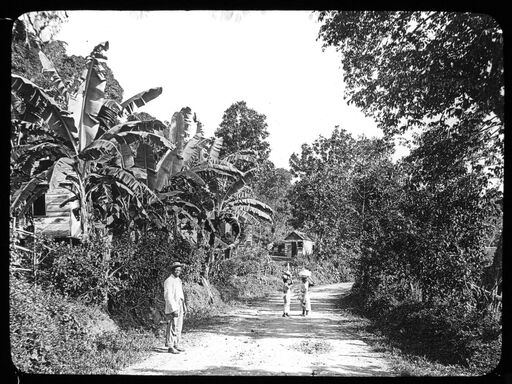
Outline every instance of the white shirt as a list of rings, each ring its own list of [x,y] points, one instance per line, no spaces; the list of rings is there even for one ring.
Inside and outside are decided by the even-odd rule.
[[[172,275],[164,281],[164,287],[165,311],[166,314],[176,311],[180,308],[184,301],[184,297],[181,278],[175,277]]]

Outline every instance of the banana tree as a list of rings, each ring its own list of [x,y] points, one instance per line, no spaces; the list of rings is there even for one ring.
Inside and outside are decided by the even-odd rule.
[[[158,96],[161,92],[161,88],[155,88],[132,97],[120,104],[104,99],[105,80],[103,63],[106,58],[103,53],[108,49],[108,42],[97,45],[87,59],[87,67],[82,74],[82,82],[76,94],[70,94],[59,78],[54,66],[48,71],[59,85],[59,92],[63,93],[69,101],[67,110],[63,109],[38,86],[19,76],[12,75],[13,110],[16,118],[12,125],[23,131],[24,140],[17,140],[17,146],[13,147],[13,152],[21,164],[28,179],[12,195],[11,213],[15,215],[26,210],[30,203],[56,183],[72,192],[73,196],[67,203],[74,199],[79,201],[83,241],[88,239],[92,215],[92,194],[99,191],[98,184],[113,187],[129,195],[144,212],[140,198],[147,198],[154,202],[159,200],[151,189],[136,176],[143,172],[130,159],[129,142],[155,142],[167,149],[175,148],[163,137],[155,133],[144,132],[134,123],[128,127],[136,132],[128,133],[126,128],[117,127],[115,132],[108,132],[117,121],[122,111],[130,111]],[[43,63],[43,68],[49,65],[48,60]]]

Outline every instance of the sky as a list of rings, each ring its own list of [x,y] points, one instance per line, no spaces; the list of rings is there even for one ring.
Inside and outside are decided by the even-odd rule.
[[[382,132],[371,117],[367,117],[354,106],[348,106],[343,97],[344,88],[340,54],[332,46],[322,51],[322,42],[317,40],[320,25],[310,11],[158,11],[69,11],[69,18],[55,38],[67,42],[67,53],[86,57],[99,42],[109,41],[108,64],[124,90],[124,100],[148,88],[160,86],[164,89],[161,95],[140,109],[162,120],[170,121],[173,113],[185,106],[190,106],[204,125],[206,136],[212,136],[221,122],[224,111],[235,102],[245,100],[248,106],[267,117],[271,153],[269,158],[278,167],[289,169],[289,159],[292,153],[300,153],[302,143],[311,143],[321,135],[328,137],[337,124],[356,137],[363,134],[369,137],[382,137]]]

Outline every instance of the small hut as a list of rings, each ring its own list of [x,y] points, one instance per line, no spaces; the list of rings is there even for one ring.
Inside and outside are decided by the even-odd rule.
[[[45,193],[35,200],[32,206],[32,211],[34,223],[34,229],[37,234],[42,234],[49,237],[62,239],[73,238],[78,239],[81,235],[81,227],[78,201],[69,202],[62,206],[60,205],[73,196],[70,191],[60,186],[58,182],[64,179],[64,175],[59,172],[55,172],[49,184],[49,188]]]
[[[285,255],[288,257],[294,257],[298,255],[305,255],[313,253],[314,242],[309,236],[302,232],[294,230],[284,239],[285,249]]]

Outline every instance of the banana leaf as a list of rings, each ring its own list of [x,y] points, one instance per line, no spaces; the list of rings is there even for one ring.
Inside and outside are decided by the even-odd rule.
[[[243,177],[243,173],[237,168],[231,164],[227,162],[213,162],[209,161],[209,162],[205,164],[201,164],[193,168],[192,170],[197,173],[214,173],[218,175],[222,175],[231,178],[238,178]]]
[[[223,142],[223,138],[221,137],[218,138],[216,137],[210,149],[209,154],[209,158],[213,160],[218,160],[219,158],[219,154],[222,148]]]
[[[160,202],[160,200],[156,194],[152,191],[142,182],[135,177],[130,171],[113,167],[105,167],[89,175],[90,178],[101,178],[104,182],[111,183],[115,182],[122,186],[126,191],[130,191],[130,195],[139,196],[145,195],[147,197],[150,204]],[[94,184],[96,181],[89,181],[87,182]]]
[[[197,127],[196,131],[196,135],[203,136],[204,136],[204,132],[203,125],[199,120],[196,120]]]
[[[174,150],[169,149],[166,153],[160,160],[157,165],[156,170],[156,177],[154,186],[155,190],[159,191],[166,186],[170,178],[175,174],[181,170],[183,159],[180,154],[178,148],[172,149]]]
[[[273,223],[273,219],[272,216],[258,209],[251,206],[234,206],[233,210],[234,210],[235,214],[241,216],[246,217],[244,216],[248,215],[258,220]]]
[[[134,165],[136,167],[146,171],[146,179],[147,185],[152,191],[154,188],[155,181],[156,175],[156,163],[155,158],[152,147],[145,143],[141,143],[137,149],[137,153],[135,158]]]
[[[205,181],[196,173],[190,170],[186,170],[179,172],[175,175],[172,177],[182,177],[187,180],[192,182],[192,183],[197,185],[201,187],[206,185]]]
[[[78,156],[80,159],[90,161],[106,161],[117,155],[117,156],[121,156],[120,150],[118,146],[115,142],[107,140],[102,139],[98,139],[94,141],[84,149],[81,152]]]
[[[29,107],[24,116],[24,120],[30,123],[39,123],[44,122],[70,145],[77,154],[77,146],[78,130],[74,123],[73,119],[68,112],[61,109],[54,100],[50,97],[36,85],[21,76],[12,75],[12,83],[11,81],[12,91]]]
[[[230,154],[224,157],[223,160],[233,163],[237,161],[244,161],[253,164],[255,164],[257,160],[257,153],[253,150],[242,150],[235,153],[231,154]]]
[[[119,103],[114,100],[108,99],[103,103],[98,115],[99,127],[97,132],[96,137],[100,137],[102,135],[107,131],[116,125],[117,119],[121,112],[122,108]]]
[[[158,147],[163,147],[169,149],[174,149],[174,145],[164,137],[160,135],[151,132],[137,131],[132,132],[128,131],[129,132],[122,132],[112,135],[105,134],[101,136],[101,139],[111,140],[110,141],[114,140],[120,143],[133,144],[131,143],[138,142],[148,141]]]
[[[96,136],[98,130],[99,124],[97,117],[102,107],[105,94],[106,78],[106,70],[103,64],[106,58],[102,52],[109,49],[108,41],[97,45],[87,58],[87,73],[85,79],[80,85],[76,97],[70,97],[69,105],[78,127],[79,135],[79,149],[80,151],[93,141]]]
[[[57,143],[47,142],[43,142],[35,145],[27,145],[13,149],[11,153],[17,161],[16,162],[21,165],[21,170],[27,174],[31,174],[35,163],[39,160],[47,158],[73,157],[74,153],[68,148]]]
[[[145,132],[157,134],[164,137],[168,141],[170,140],[161,133],[166,129],[166,125],[162,122],[156,119],[155,120],[139,121],[140,120],[127,122],[113,126],[101,136],[111,137],[116,134],[124,132]]]
[[[52,82],[57,89],[60,94],[64,97],[67,102],[68,98],[68,89],[64,82],[58,73],[52,61],[41,51],[38,52],[40,60],[42,67],[42,72],[44,73],[48,72],[51,76]]]
[[[158,87],[156,88],[152,88],[148,90],[141,92],[130,98],[122,102],[121,106],[128,114],[132,114],[136,109],[141,107],[157,97],[162,93],[162,87]]]
[[[183,194],[183,191],[174,190],[176,191],[172,191],[161,193],[157,193],[157,196],[162,200],[164,200],[168,198],[173,198],[181,194]]]
[[[231,204],[236,207],[241,206],[249,206],[257,209],[270,215],[273,215],[273,209],[268,205],[258,200],[254,199],[238,199]]]
[[[201,136],[196,135],[188,141],[184,148],[182,152],[183,162],[184,167],[190,167],[193,163],[199,159],[200,152],[201,148],[199,145],[202,139]]]
[[[179,112],[175,112],[172,117],[170,125],[170,129],[169,138],[172,143],[176,145],[176,147],[180,152],[184,146],[186,133],[185,130],[185,123],[183,114]]]
[[[208,159],[208,152],[205,148],[201,148],[199,155],[198,162],[197,160],[198,164],[200,164],[206,162]]]
[[[230,196],[237,194],[242,188],[246,186],[246,181],[242,178],[240,178],[231,184],[224,195],[224,200],[225,200]]]
[[[123,142],[120,146],[120,151],[121,157],[119,158],[120,162],[115,164],[121,165],[121,167],[125,169],[129,169],[133,167],[134,165],[134,157],[131,149],[129,145],[124,143]]]

